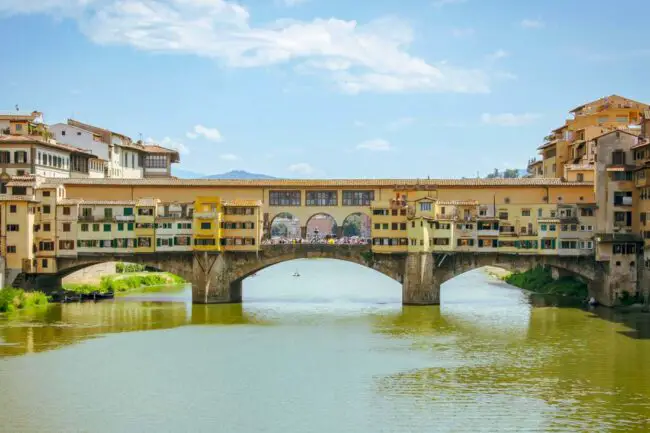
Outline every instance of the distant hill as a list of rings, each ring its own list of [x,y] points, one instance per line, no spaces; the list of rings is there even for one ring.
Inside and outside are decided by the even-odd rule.
[[[183,179],[196,179],[205,177],[205,174],[195,172],[178,168],[172,166],[172,175]]]
[[[208,179],[275,179],[275,177],[263,174],[251,173],[246,171],[240,170],[234,170],[226,173],[203,176],[203,178]]]

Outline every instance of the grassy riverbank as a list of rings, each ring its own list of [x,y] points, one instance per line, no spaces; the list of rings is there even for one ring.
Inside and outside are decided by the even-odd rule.
[[[26,292],[21,289],[17,289],[10,287],[0,290],[0,313],[11,312],[16,310],[39,306],[43,306],[48,304],[48,298],[43,292]]]
[[[116,293],[126,292],[132,290],[143,287],[166,285],[175,285],[184,284],[185,280],[173,274],[164,272],[142,272],[140,273],[128,273],[105,276],[103,276],[98,284],[64,284],[64,290],[80,294],[103,293],[107,293],[111,292]]]
[[[509,284],[535,293],[568,296],[585,299],[588,295],[588,289],[587,284],[573,277],[562,277],[556,280],[552,278],[550,268],[539,267],[525,272],[513,272],[502,277],[503,280]]]

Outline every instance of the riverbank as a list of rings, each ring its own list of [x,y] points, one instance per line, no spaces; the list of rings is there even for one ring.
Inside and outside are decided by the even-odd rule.
[[[549,268],[539,267],[523,272],[510,272],[496,268],[489,268],[488,273],[492,276],[498,278],[511,285],[536,294],[543,294],[564,296],[579,299],[586,299],[588,296],[588,287],[586,283],[573,277],[562,277],[556,280],[553,279]]]
[[[47,296],[41,292],[26,292],[21,289],[17,289],[10,287],[0,290],[0,313],[5,313],[28,308],[47,305],[49,301]]]
[[[136,273],[123,273],[107,276],[103,276],[98,284],[91,284],[87,283],[77,284],[72,283],[68,284],[64,284],[63,288],[65,292],[81,295],[114,293],[116,294],[125,292],[144,287],[148,287],[166,285],[176,285],[185,284],[185,280],[178,276],[167,272],[138,272]]]

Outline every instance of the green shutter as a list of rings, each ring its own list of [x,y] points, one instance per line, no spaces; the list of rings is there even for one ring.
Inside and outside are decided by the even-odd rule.
[[[111,230],[111,224],[104,224],[103,231],[106,232],[110,232]]]
[[[161,238],[157,238],[156,240],[156,244],[159,248],[161,245]]]
[[[551,244],[551,249],[555,249],[556,247],[556,240],[554,239],[552,239]]]
[[[124,215],[127,216],[132,216],[133,214],[133,208],[124,208]]]
[[[124,229],[124,223],[118,223],[118,231],[123,231]]]
[[[515,248],[520,248],[520,241],[515,241],[514,244]]]
[[[127,227],[128,229],[128,231],[133,231],[134,229],[134,223],[128,223]]]

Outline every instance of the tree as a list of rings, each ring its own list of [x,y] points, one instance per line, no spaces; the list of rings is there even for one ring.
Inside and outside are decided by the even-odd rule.
[[[503,174],[503,177],[506,178],[518,178],[519,176],[519,170],[515,169],[506,169]]]
[[[361,236],[361,218],[355,215],[356,216],[349,217],[345,222],[343,226],[343,236],[348,237],[357,236]]]
[[[501,174],[497,168],[495,168],[493,173],[488,174],[486,177],[486,178],[490,179],[494,178],[498,178],[502,177]]]
[[[271,235],[274,237],[286,237],[288,234],[288,230],[287,226],[283,223],[276,223],[278,224],[273,224],[271,228]]]

